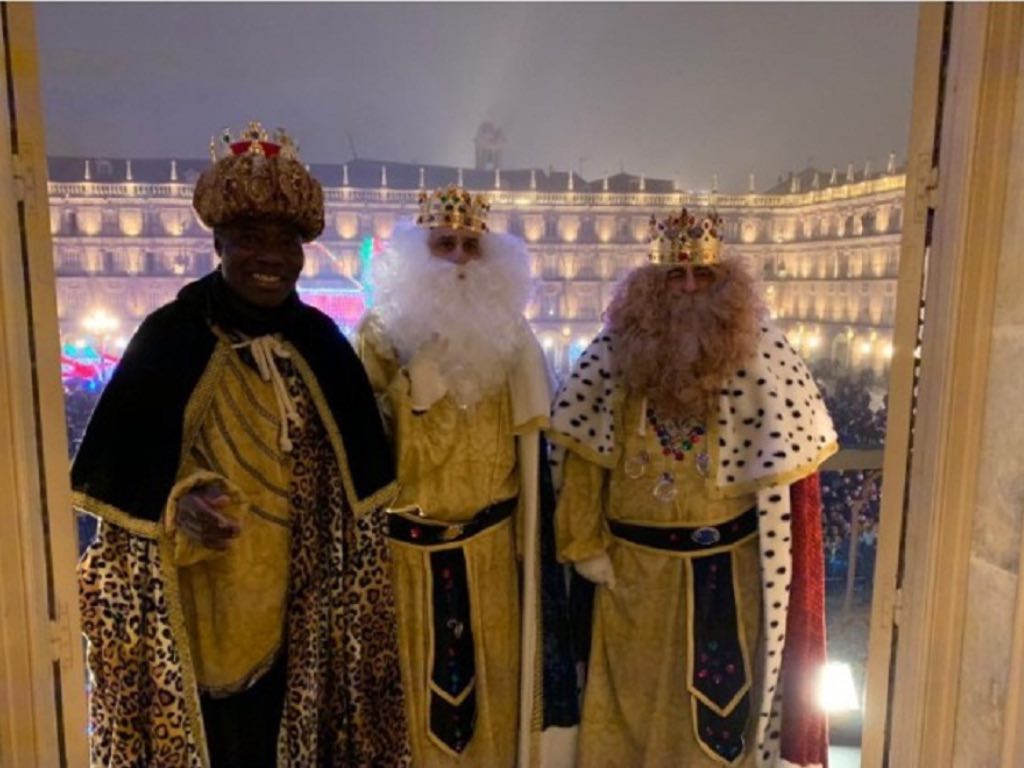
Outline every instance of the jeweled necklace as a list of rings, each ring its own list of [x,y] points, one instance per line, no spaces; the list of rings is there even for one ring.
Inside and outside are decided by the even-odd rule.
[[[654,429],[661,448],[663,466],[652,489],[652,496],[664,503],[672,503],[678,494],[675,470],[679,462],[683,462],[692,451],[698,451],[694,460],[696,469],[702,477],[707,477],[709,465],[709,456],[705,446],[705,429],[698,419],[688,419],[682,422],[659,420],[653,408],[648,406],[646,397],[641,407],[641,413],[637,431],[638,436],[645,437],[648,424]],[[639,479],[646,474],[649,466],[653,464],[652,458],[646,449],[641,449],[638,453],[626,460],[624,470],[630,479]]]
[[[681,424],[676,421],[660,421],[652,407],[648,406],[646,410],[647,423],[654,428],[665,456],[671,456],[678,461],[684,460],[686,454],[694,449],[700,442],[705,433],[704,426],[694,419],[687,420]]]

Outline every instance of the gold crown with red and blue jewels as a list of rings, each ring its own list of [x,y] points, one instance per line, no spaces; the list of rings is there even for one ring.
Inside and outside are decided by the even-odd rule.
[[[478,232],[488,232],[486,218],[490,209],[490,204],[487,198],[481,194],[474,195],[467,190],[456,185],[450,185],[430,192],[421,193],[419,199],[419,209],[416,220],[417,225],[430,229],[441,227],[445,227],[457,230],[462,229]]]
[[[711,266],[719,262],[723,240],[723,220],[716,211],[710,210],[703,214],[693,214],[684,208],[678,213],[672,214],[660,220],[652,215],[650,225],[648,259],[652,264],[675,265]]]
[[[298,146],[290,136],[281,128],[276,129],[272,139],[259,121],[251,121],[245,130],[234,136],[228,128],[223,129],[219,138],[211,138],[210,147],[211,162],[216,162],[224,157],[247,155],[259,155],[267,157],[279,156],[298,161]]]
[[[209,228],[259,220],[276,220],[294,226],[305,243],[314,240],[324,229],[324,205],[322,187],[298,158],[298,145],[280,128],[271,139],[260,123],[253,121],[235,137],[226,128],[218,139],[212,139],[210,145],[212,165],[205,170],[197,181],[193,196],[193,205],[202,222]]]

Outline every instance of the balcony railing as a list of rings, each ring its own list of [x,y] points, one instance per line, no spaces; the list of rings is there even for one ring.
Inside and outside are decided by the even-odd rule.
[[[724,194],[705,191],[693,192],[649,193],[641,191],[619,192],[577,192],[568,190],[560,192],[525,190],[518,191],[486,189],[474,190],[488,194],[495,208],[538,206],[563,207],[591,207],[672,208],[684,205],[702,207],[713,205],[720,209],[791,209],[816,204],[853,199],[903,190],[906,176],[898,174],[864,181],[793,194]],[[50,198],[191,198],[194,186],[184,183],[96,182],[83,180],[76,182],[48,182]],[[416,206],[420,190],[405,189],[338,187],[332,186],[324,188],[325,200],[330,203],[389,203],[396,206]]]

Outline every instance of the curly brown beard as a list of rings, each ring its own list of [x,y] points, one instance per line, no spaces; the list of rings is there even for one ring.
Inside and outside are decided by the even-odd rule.
[[[617,371],[631,391],[643,394],[659,415],[669,419],[704,418],[710,397],[716,394],[724,382],[752,356],[756,347],[763,307],[751,277],[742,265],[733,260],[724,260],[715,267],[716,279],[707,289],[691,294],[675,292],[668,287],[668,269],[658,265],[646,265],[631,272],[617,288],[606,313],[607,327],[613,335],[613,359]]]

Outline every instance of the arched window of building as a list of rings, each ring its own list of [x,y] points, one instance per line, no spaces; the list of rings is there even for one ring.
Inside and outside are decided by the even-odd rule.
[[[861,234],[866,235],[864,236],[875,234],[876,213],[872,210],[869,210],[861,215]]]

